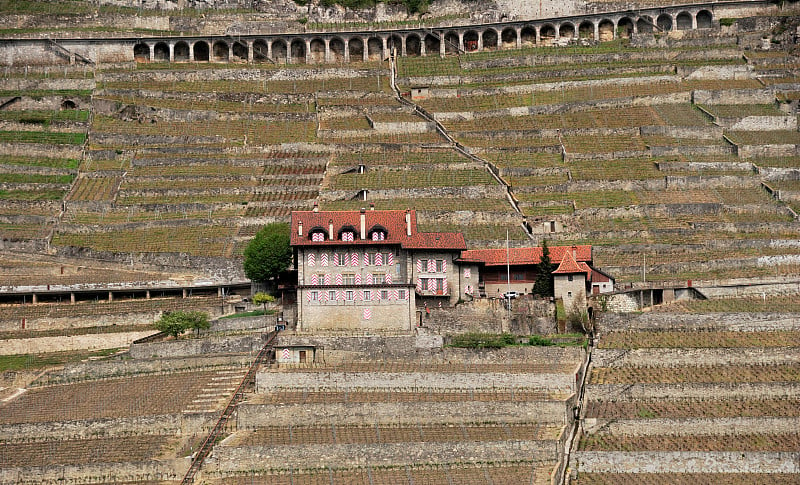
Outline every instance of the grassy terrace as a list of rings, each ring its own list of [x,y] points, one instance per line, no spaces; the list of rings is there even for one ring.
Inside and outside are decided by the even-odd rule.
[[[40,201],[53,200],[61,200],[67,192],[66,189],[53,189],[49,188],[45,189],[32,188],[30,189],[0,189],[0,200]]]
[[[712,418],[735,417],[766,417],[771,416],[800,417],[800,398],[783,398],[761,399],[748,399],[683,399],[658,402],[650,401],[588,401],[586,416],[606,419],[669,418],[684,418],[693,417]]]
[[[579,449],[583,451],[765,451],[769,452],[786,451],[793,451],[800,448],[800,434],[787,432],[783,434],[736,434],[716,436],[701,435],[683,436],[660,435],[648,436],[618,436],[602,433],[584,436],[579,445]]]
[[[86,247],[101,251],[124,252],[179,252],[193,255],[216,256],[223,256],[226,247],[235,233],[235,227],[214,225],[179,227],[162,227],[134,230],[123,230],[107,232],[83,234],[75,234],[59,233],[53,236],[52,244],[58,246]]]
[[[531,93],[519,94],[466,95],[456,98],[429,98],[420,102],[428,111],[441,112],[483,111],[505,108],[556,104],[628,97],[639,97],[686,92],[702,89],[709,90],[757,88],[762,87],[756,80],[677,80],[673,82],[633,84],[617,84],[610,82],[601,86],[581,87],[547,91],[536,91]]]
[[[37,143],[59,145],[81,145],[85,143],[87,134],[81,133],[54,132],[48,131],[0,131],[0,142],[5,143]]]
[[[89,118],[89,111],[83,110],[68,109],[56,111],[35,110],[15,111],[0,111],[0,120],[7,121],[15,121],[24,123],[39,124],[46,124],[59,121],[64,121],[87,122]]]
[[[94,177],[92,178],[80,178],[75,184],[67,197],[67,200],[74,201],[95,201],[112,200],[114,196],[114,192],[119,185],[121,177]]]
[[[48,97],[77,97],[88,98],[94,93],[90,90],[71,90],[67,89],[59,90],[33,89],[28,90],[0,90],[0,97],[12,97],[21,96],[37,99]]]
[[[779,109],[773,104],[755,105],[746,105],[739,104],[735,105],[702,105],[703,109],[720,118],[742,118],[748,116],[786,116],[786,114]]]
[[[767,145],[800,144],[800,132],[788,130],[776,130],[772,131],[736,131],[726,132],[726,135],[735,143],[741,145]]]
[[[337,190],[388,189],[426,187],[456,187],[480,185],[497,185],[495,179],[485,170],[464,169],[466,170],[457,170],[399,171],[371,171],[361,174],[344,174],[333,177],[330,189]]]
[[[419,164],[427,165],[432,164],[452,164],[465,163],[470,161],[450,148],[408,151],[392,150],[384,148],[377,148],[372,151],[361,150],[357,151],[344,151],[335,154],[331,163],[334,166],[354,166],[360,164],[365,164],[369,166],[379,165],[410,164],[414,165]]]
[[[710,473],[706,474],[692,473],[632,473],[628,474],[620,473],[581,473],[577,480],[572,480],[569,485],[638,485],[644,483],[656,485],[716,485],[720,483],[731,485],[762,485],[766,483],[791,483],[796,478],[796,474],[734,473]]]
[[[658,383],[662,384],[683,383],[734,383],[757,382],[800,382],[800,366],[789,364],[784,365],[737,365],[698,367],[682,366],[678,373],[674,367],[628,367],[594,368],[589,379],[589,384]]]
[[[611,332],[604,335],[599,344],[598,348],[605,349],[665,348],[703,348],[792,347],[800,344],[800,331],[756,331],[750,332],[728,331],[643,331],[641,332]],[[774,303],[778,298],[772,298]]]
[[[706,52],[702,61],[689,59],[665,59],[659,49],[647,48],[630,48],[625,41],[621,39],[592,46],[553,47],[549,46],[530,46],[520,49],[495,51],[473,52],[441,59],[430,57],[400,57],[398,72],[401,77],[472,75],[499,76],[540,74],[549,79],[558,78],[561,72],[575,71],[577,65],[581,69],[597,67],[615,69],[624,69],[634,67],[649,69],[653,72],[661,72],[665,66],[708,64],[742,64],[744,60],[731,55],[722,46],[720,52]],[[637,60],[608,60],[605,56],[609,54],[636,55]],[[509,58],[513,60],[501,66],[491,63],[492,60]],[[697,48],[672,49],[677,52],[698,53]],[[569,64],[563,57],[573,57],[580,60]]]
[[[76,170],[80,164],[80,161],[75,159],[65,159],[41,157],[14,156],[8,155],[0,155],[0,166],[5,165],[17,166],[40,167],[52,168],[70,170]]]
[[[116,101],[125,104],[159,108],[203,110],[232,113],[302,113],[315,112],[316,108],[312,102],[299,103],[282,103],[262,102],[252,99],[242,101],[204,100],[171,99],[167,98],[146,97],[131,95],[115,95],[103,94],[94,98]]]
[[[320,205],[322,210],[358,210],[374,202],[376,210],[394,210],[414,209],[421,211],[447,211],[454,210],[500,212],[507,212],[511,210],[510,205],[506,199],[490,199],[486,198],[478,199],[452,198],[418,198],[412,199],[398,198],[396,199],[383,199],[364,201],[353,200],[339,201],[323,201]]]
[[[229,80],[185,81],[158,81],[149,79],[117,81],[108,81],[98,82],[97,89],[147,90],[167,92],[194,93],[246,93],[265,94],[270,93],[293,94],[312,94],[329,91],[351,91],[391,93],[388,76],[382,73],[376,72],[374,76],[324,79],[308,79],[297,81],[251,81]],[[192,68],[197,65],[191,64]],[[226,64],[226,68],[231,67]]]
[[[468,226],[464,226],[457,224],[445,224],[441,223],[431,224],[422,222],[417,225],[420,232],[462,232],[468,241],[504,241],[507,234],[512,241],[521,241],[525,244],[529,244],[530,240],[520,225],[512,224],[500,224],[496,225],[480,224],[471,224]]]
[[[229,145],[243,145],[246,137],[248,144],[260,144],[264,145],[295,142],[310,142],[316,140],[316,123],[312,122],[292,121],[274,122],[260,121],[231,121],[163,122],[144,124],[122,121],[108,116],[95,116],[92,127],[93,132],[145,136],[150,135],[157,136],[162,135],[194,137],[219,137],[219,143]],[[2,132],[0,132],[0,140],[2,140]]]
[[[760,297],[752,297],[733,299],[697,300],[676,302],[665,307],[656,307],[653,311],[696,313],[742,313],[771,312],[800,313],[800,299],[772,296],[765,299]]]
[[[445,126],[449,129],[457,131],[485,131],[488,125],[494,130],[572,129],[589,128],[619,128],[657,125],[686,126],[705,126],[711,124],[699,111],[686,104],[677,104],[673,105],[641,106],[629,106],[616,108],[596,109],[555,114],[520,116],[502,116],[484,117],[461,121],[444,121]]]

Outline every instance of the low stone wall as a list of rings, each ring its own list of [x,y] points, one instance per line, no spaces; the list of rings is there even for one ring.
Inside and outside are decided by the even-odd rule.
[[[248,355],[228,355],[224,356],[206,356],[151,360],[135,360],[131,359],[93,362],[91,361],[65,365],[63,370],[49,372],[36,383],[40,385],[51,385],[78,381],[103,379],[146,374],[162,374],[186,371],[193,371],[226,367],[248,367],[252,361],[252,357]]]
[[[55,465],[43,467],[8,468],[0,469],[0,484],[32,485],[49,484],[117,483],[128,482],[174,480],[180,480],[188,468],[188,461],[178,459],[170,461],[151,461],[105,464]]]
[[[0,355],[26,354],[64,351],[109,349],[126,347],[136,340],[154,333],[153,329],[143,331],[66,336],[13,339],[0,340]]]
[[[769,89],[732,89],[730,90],[696,90],[692,92],[692,103],[701,105],[706,104],[710,105],[721,104],[727,105],[732,104],[771,104],[775,102],[775,94],[773,90]]]
[[[788,452],[640,452],[593,452],[583,451],[575,454],[578,476],[581,472],[588,473],[718,473],[800,473],[800,453]]]
[[[737,145],[737,152],[739,157],[745,159],[771,157],[783,157],[794,156],[800,153],[799,145],[791,144],[780,144],[778,145]]]
[[[334,423],[338,425],[361,425],[365,423],[406,424],[429,423],[454,423],[498,422],[515,423],[532,422],[561,424],[566,424],[572,415],[572,400],[562,401],[551,401],[519,402],[486,402],[474,401],[452,402],[403,402],[300,404],[285,404],[267,405],[243,403],[237,407],[237,429],[252,429],[271,426],[286,426],[291,425],[304,426],[319,425],[323,423]]]
[[[791,130],[797,130],[797,118],[794,116],[747,116],[743,118],[717,118],[717,123],[728,130],[748,131]]]
[[[393,466],[420,463],[472,463],[532,460],[537,463],[551,463],[558,455],[558,441],[534,441],[511,440],[507,441],[445,443],[427,442],[414,443],[412,447],[407,443],[316,445],[302,445],[278,447],[231,447],[221,446],[215,447],[213,455],[204,463],[203,476],[207,478],[229,476],[254,470],[286,469],[287,463],[298,469],[310,468],[374,466]]]
[[[25,318],[24,330],[45,330],[118,325],[122,326],[133,325],[151,325],[160,318],[162,312],[144,312],[140,313],[93,315],[87,315],[72,317],[55,318],[44,316],[36,318]],[[23,329],[22,318],[0,316],[0,331],[14,331]]]
[[[3,437],[3,441],[18,443],[51,440],[93,439],[144,434],[175,435],[182,430],[181,415],[160,415],[158,416],[149,416],[103,419],[37,423],[28,423],[0,426],[0,433]]]
[[[740,313],[676,314],[645,313],[638,315],[632,315],[609,313],[604,313],[599,316],[597,327],[600,331],[669,330],[720,330],[743,331],[796,330],[800,330],[800,314],[784,313]]]
[[[168,358],[215,354],[226,354],[258,352],[263,345],[261,334],[238,336],[212,335],[199,339],[184,339],[150,343],[134,344],[130,346],[130,355],[135,359]]]
[[[434,373],[412,372],[403,373],[391,372],[293,372],[289,373],[269,371],[256,374],[256,392],[267,392],[272,389],[326,389],[353,390],[363,388],[381,389],[386,388],[403,388],[412,389],[420,387],[441,390],[491,390],[499,388],[526,389],[538,389],[571,393],[575,392],[575,374],[578,370],[577,364],[575,372],[570,374],[540,373],[520,373],[516,374],[495,372],[479,373]]]
[[[787,352],[787,348],[703,348],[699,349],[685,348],[665,348],[653,349],[642,348],[638,349],[596,349],[592,355],[594,365],[600,367],[622,367],[626,366],[647,367],[668,367],[684,365],[694,366],[715,365],[741,365],[748,364],[763,365],[800,363],[800,352]]]

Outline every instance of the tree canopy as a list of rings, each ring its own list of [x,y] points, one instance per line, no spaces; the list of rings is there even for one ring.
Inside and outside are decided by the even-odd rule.
[[[263,282],[275,277],[288,268],[292,260],[292,251],[290,245],[289,228],[288,224],[280,223],[271,223],[261,229],[250,242],[244,251],[244,270],[247,277],[254,281]]]
[[[539,263],[536,266],[537,274],[532,291],[533,294],[538,296],[545,297],[553,296],[554,292],[553,283],[553,278],[552,273],[556,267],[551,261],[549,249],[546,240],[543,240],[542,245],[542,256]]]
[[[165,313],[155,324],[155,328],[176,338],[187,330],[192,329],[199,333],[199,331],[210,327],[209,317],[207,313],[196,311],[174,311],[176,312]]]

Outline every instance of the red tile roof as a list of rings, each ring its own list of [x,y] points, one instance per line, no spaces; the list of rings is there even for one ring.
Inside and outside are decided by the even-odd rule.
[[[466,243],[462,233],[417,233],[416,211],[412,210],[366,210],[364,213],[366,233],[363,240],[360,235],[361,221],[361,211],[293,211],[291,217],[291,237],[290,242],[292,246],[371,245],[399,245],[404,248],[423,249],[441,249],[462,250],[466,249]],[[372,241],[369,235],[371,229],[380,227],[387,233],[383,241]],[[353,241],[343,241],[338,238],[342,229],[351,226],[355,232]],[[315,229],[324,231],[326,236],[324,241],[312,241],[310,235]],[[406,214],[408,214],[411,232],[409,237],[407,230]],[[329,233],[331,224],[333,228],[333,238]]]
[[[460,260],[464,262],[469,262],[482,263],[488,266],[498,266],[507,264],[507,260],[506,249],[483,249],[462,251]],[[565,254],[570,253],[570,256],[574,248],[575,256],[574,260],[587,262],[591,262],[592,258],[592,252],[591,245],[581,245],[577,246],[553,246],[549,247],[551,262],[558,265],[564,258]],[[513,265],[530,265],[537,264],[541,261],[542,251],[542,247],[529,247],[525,248],[510,248],[508,252],[508,264]]]
[[[557,269],[552,274],[565,274],[584,273],[591,274],[591,269],[585,262],[577,262],[570,252],[566,252]]]

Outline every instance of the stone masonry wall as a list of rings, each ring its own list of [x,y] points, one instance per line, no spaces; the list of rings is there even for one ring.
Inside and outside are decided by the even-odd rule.
[[[580,472],[593,473],[614,472],[637,473],[800,473],[800,453],[780,452],[658,452],[583,452],[578,455],[578,476]]]
[[[467,423],[484,422],[488,420],[500,422],[535,422],[565,424],[571,411],[573,401],[498,402],[469,402],[467,393],[464,402],[434,402],[348,403],[264,405],[244,403],[237,408],[237,425],[239,429],[251,429],[270,426],[301,425],[316,425],[329,422],[344,425],[360,425],[366,422],[375,423],[399,424],[404,423],[412,424],[433,422],[440,423]]]

